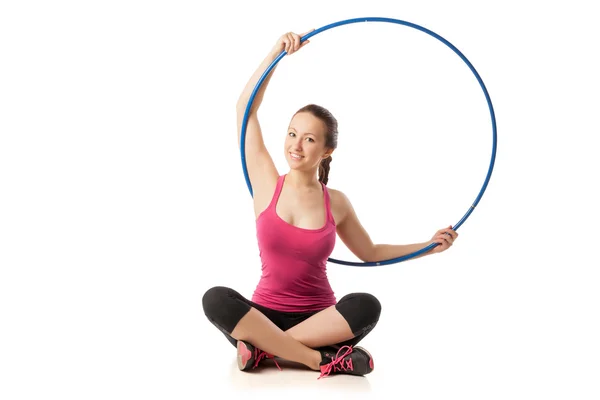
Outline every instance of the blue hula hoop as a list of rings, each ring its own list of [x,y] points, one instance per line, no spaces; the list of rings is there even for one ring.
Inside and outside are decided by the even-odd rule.
[[[393,23],[407,26],[426,33],[439,40],[453,50],[467,65],[473,73],[478,81],[483,91],[489,107],[492,126],[493,142],[491,159],[486,177],[482,187],[475,200],[461,219],[452,227],[456,231],[466,221],[480,201],[487,187],[492,174],[496,156],[497,138],[497,131],[494,111],[490,97],[483,81],[473,66],[469,61],[455,46],[439,35],[421,26],[408,22],[396,19],[375,17],[369,17],[365,18],[357,18],[344,20],[324,26],[309,33],[301,38],[301,43],[313,36],[330,29],[340,26],[354,23],[365,22],[380,22]],[[265,79],[269,74],[277,63],[287,54],[284,49],[279,55],[264,72],[257,83],[249,99],[244,116],[241,130],[240,147],[243,170],[245,179],[252,197],[253,193],[248,173],[245,154],[245,141],[249,112],[257,92]],[[376,266],[394,264],[420,255],[430,250],[439,244],[433,243],[422,249],[404,256],[392,259],[373,262],[352,262],[328,258],[329,262],[350,266]]]

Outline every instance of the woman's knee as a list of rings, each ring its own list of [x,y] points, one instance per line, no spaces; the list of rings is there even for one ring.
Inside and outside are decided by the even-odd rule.
[[[203,296],[202,302],[204,313],[211,322],[230,334],[239,321],[250,309],[250,305],[245,302],[240,294],[232,289],[220,286],[216,286],[207,290]]]
[[[203,309],[205,314],[209,316],[217,314],[219,310],[223,307],[223,303],[227,301],[228,293],[228,288],[220,286],[216,286],[207,290],[203,296],[202,301]]]
[[[367,293],[351,293],[341,298],[336,305],[336,308],[349,324],[354,334],[357,334],[365,330],[370,330],[378,322],[381,312],[381,304],[377,298],[371,294]]]

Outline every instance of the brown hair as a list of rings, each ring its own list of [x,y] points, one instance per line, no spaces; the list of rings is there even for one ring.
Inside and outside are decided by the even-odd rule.
[[[326,125],[325,144],[326,148],[334,149],[337,147],[338,131],[338,123],[335,117],[326,109],[324,107],[313,104],[309,104],[300,109],[295,113],[306,112],[310,113],[314,116],[322,121]],[[331,155],[320,162],[318,173],[319,181],[326,185],[328,181],[328,176],[332,159]]]

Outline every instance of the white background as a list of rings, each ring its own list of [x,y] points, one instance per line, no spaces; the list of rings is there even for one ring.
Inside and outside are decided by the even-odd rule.
[[[439,2],[270,2],[126,1],[92,2],[2,2],[0,18],[0,399],[195,399],[231,397],[238,390],[260,398],[353,397],[420,399],[599,399],[600,391],[598,216],[598,39],[600,32],[589,2]],[[499,127],[497,157],[491,181],[478,207],[459,230],[459,241],[443,254],[383,267],[361,268],[329,264],[329,273],[337,298],[355,290],[374,293],[384,305],[379,326],[361,343],[374,355],[376,368],[366,379],[340,376],[317,381],[315,372],[267,369],[258,374],[240,373],[235,366],[235,350],[202,314],[201,297],[213,285],[229,286],[250,297],[261,273],[252,208],[236,144],[235,102],[247,80],[281,34],[291,30],[298,33],[349,18],[373,16],[395,18],[419,24],[447,38],[474,64],[490,93]],[[339,146],[332,160],[329,186],[346,192],[375,243],[409,243],[427,241],[437,229],[456,223],[470,207],[483,184],[491,157],[492,133],[489,111],[479,84],[464,62],[442,43],[420,31],[396,24],[364,23],[336,28],[313,37],[307,47],[280,62],[259,114],[266,142],[281,173],[286,173],[283,145],[285,130],[294,111],[310,102],[332,110],[340,125]],[[332,257],[356,261],[339,241]]]

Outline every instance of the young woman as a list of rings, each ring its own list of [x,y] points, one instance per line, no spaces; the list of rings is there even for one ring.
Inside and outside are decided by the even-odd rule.
[[[382,308],[376,297],[367,293],[351,293],[336,301],[326,273],[326,262],[333,250],[337,234],[346,246],[362,261],[378,261],[400,257],[418,250],[432,243],[440,243],[425,255],[443,252],[451,246],[458,235],[451,227],[439,230],[430,241],[407,245],[374,244],[358,219],[348,198],[340,191],[326,187],[332,155],[337,146],[337,121],[326,108],[311,104],[300,109],[292,116],[284,143],[285,156],[290,168],[286,175],[279,174],[264,144],[257,114],[273,70],[257,93],[249,114],[246,135],[246,154],[248,174],[253,188],[258,243],[262,265],[262,275],[250,301],[233,289],[219,286],[210,289],[203,295],[203,308],[206,316],[237,348],[239,369],[244,370],[255,368],[262,359],[277,357],[301,363],[325,376],[334,373],[365,375],[374,369],[373,357],[364,349],[356,346],[376,325]],[[283,49],[289,56],[310,42],[299,43],[303,34],[287,33],[282,35],[248,82],[237,103],[238,146],[243,118],[250,96],[260,77]]]

